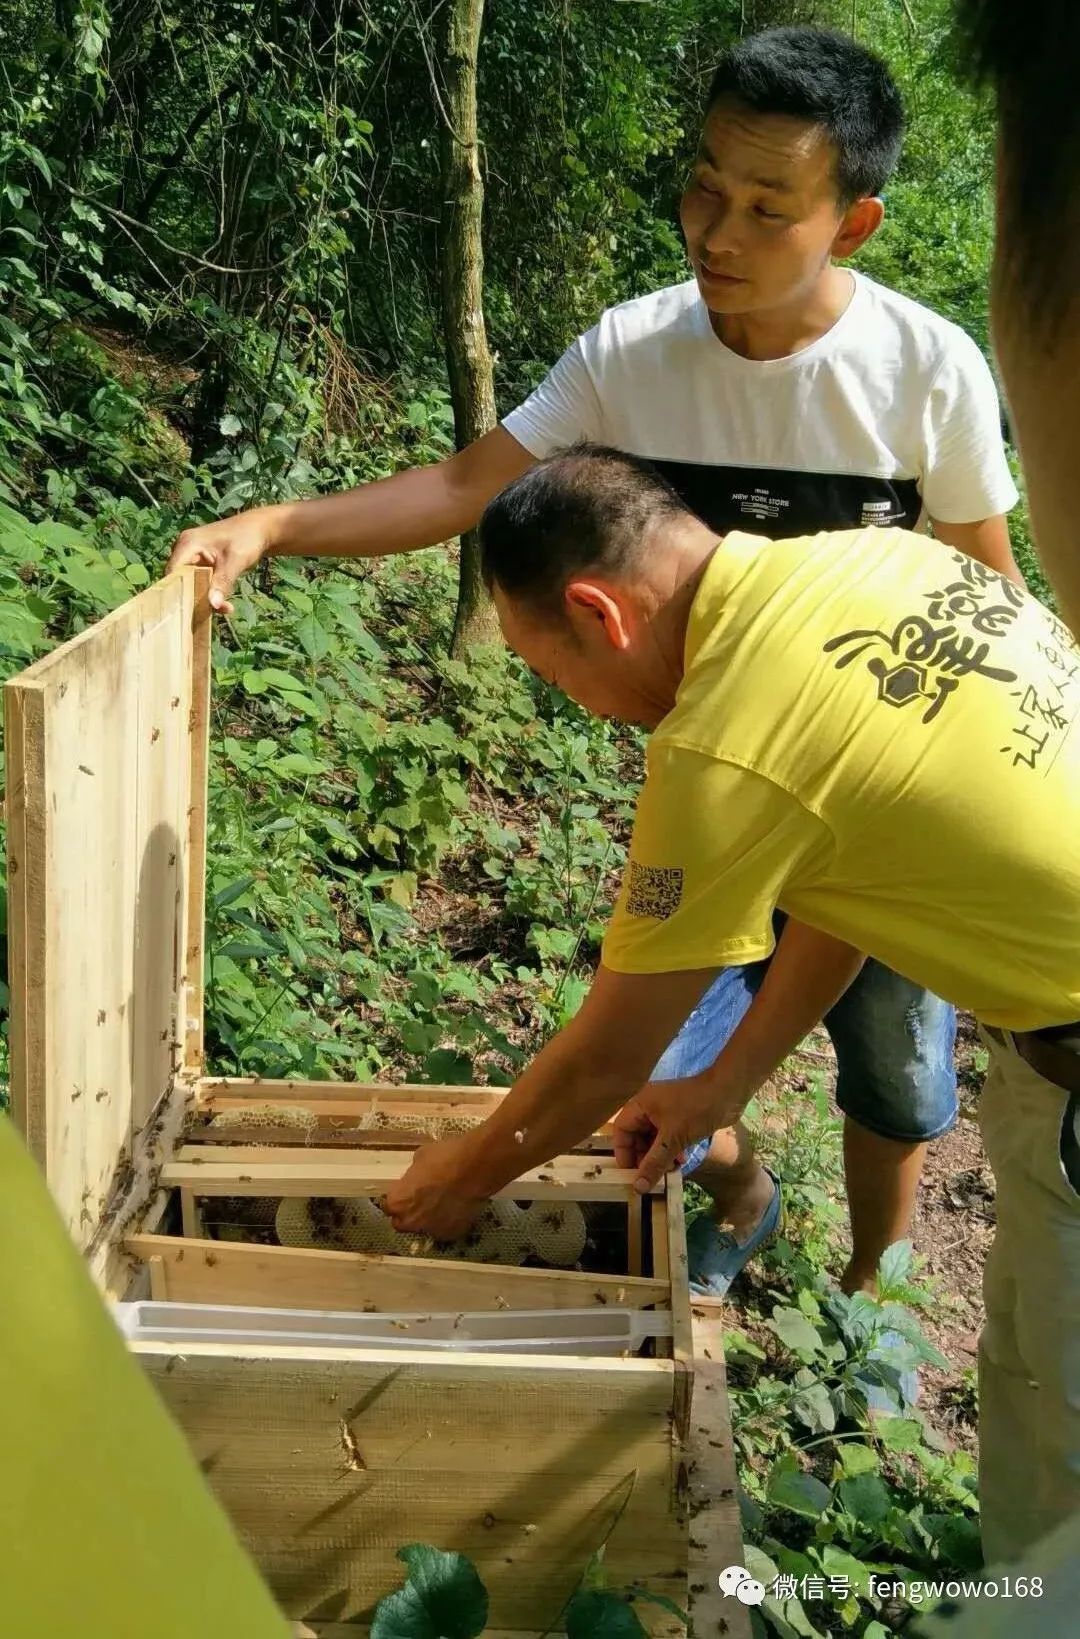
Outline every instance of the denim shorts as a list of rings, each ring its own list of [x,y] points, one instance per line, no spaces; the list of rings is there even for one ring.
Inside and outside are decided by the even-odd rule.
[[[958,1109],[954,1054],[956,1024],[954,1008],[939,998],[868,958],[858,976],[824,1020],[837,1055],[837,1104],[844,1114],[875,1134],[903,1142],[924,1142],[942,1135],[955,1125]],[[768,959],[746,966],[723,969],[653,1070],[652,1080],[678,1079],[697,1074],[712,1064],[750,1006],[770,963]],[[711,1140],[706,1136],[687,1151],[682,1170],[689,1173],[703,1162]],[[773,924],[779,938],[785,918],[778,912]]]

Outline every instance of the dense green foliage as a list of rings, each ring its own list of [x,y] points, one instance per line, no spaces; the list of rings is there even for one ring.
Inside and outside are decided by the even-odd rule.
[[[154,578],[179,527],[253,503],[352,484],[447,452],[453,440],[437,321],[439,7],[374,0],[360,8],[321,1],[0,0],[5,96],[0,118],[0,676],[10,674]],[[207,1035],[215,1069],[275,1074],[504,1080],[580,1003],[608,905],[640,763],[637,741],[589,720],[500,653],[465,668],[446,659],[455,575],[450,555],[433,551],[407,561],[311,567],[279,560],[244,589],[235,619],[215,628]],[[866,270],[962,322],[985,347],[991,125],[952,72],[947,0],[535,0],[489,0],[481,57],[480,123],[485,145],[487,306],[501,406],[508,408],[606,302],[685,276],[674,209],[712,59],[741,30],[794,19],[851,26],[890,56],[913,118],[885,229],[860,258]],[[911,1417],[869,1436],[852,1384],[879,1317],[839,1310],[825,1290],[827,1200],[804,1192],[801,1249],[775,1254],[761,1320],[776,1344],[734,1340],[735,1400],[753,1534],[779,1569],[968,1562],[972,1498],[963,1462],[934,1452]],[[874,1631],[870,1604],[855,1597],[840,1610],[766,1611],[775,1632]],[[1034,585],[1043,588],[1018,513],[1014,543]]]

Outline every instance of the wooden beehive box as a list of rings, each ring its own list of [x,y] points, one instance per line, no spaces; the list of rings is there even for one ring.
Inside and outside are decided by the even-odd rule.
[[[497,1090],[224,1080],[203,1075],[203,950],[210,634],[205,572],[188,571],[158,584],[6,685],[13,1112],[104,1295],[321,1310],[555,1310],[595,1305],[670,1310],[673,1334],[650,1357],[436,1354],[411,1349],[137,1343],[142,1362],[189,1438],[211,1483],[299,1633],[357,1633],[402,1575],[394,1550],[405,1541],[428,1541],[469,1554],[490,1589],[493,1631],[546,1632],[601,1546],[612,1587],[636,1585],[685,1605],[689,1560],[704,1554],[709,1578],[740,1557],[721,1361],[716,1340],[699,1366],[696,1423],[709,1455],[695,1479],[687,1451],[695,1370],[680,1186],[641,1203],[598,1135],[578,1153],[513,1184],[512,1198],[618,1202],[627,1213],[626,1270],[602,1274],[259,1245],[215,1238],[213,1202],[241,1198],[377,1196],[408,1163],[416,1115],[485,1114],[502,1095]],[[652,1634],[683,1631],[661,1605],[636,1607]],[[701,1607],[696,1632],[737,1634],[740,1609],[716,1619]],[[694,1484],[718,1507],[689,1524]],[[256,1143],[243,1113],[262,1106]],[[266,1124],[268,1105],[281,1107],[281,1124]],[[380,1127],[359,1125],[377,1109]]]

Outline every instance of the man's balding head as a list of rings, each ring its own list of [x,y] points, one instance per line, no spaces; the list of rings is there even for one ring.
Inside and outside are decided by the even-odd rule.
[[[586,571],[595,571],[605,577],[624,577],[635,569],[651,540],[674,520],[691,516],[674,490],[648,462],[605,446],[580,443],[539,462],[490,501],[480,523],[481,570],[490,592],[498,588],[513,602],[557,618],[568,581]]]
[[[537,673],[594,714],[654,726],[671,708],[682,669],[682,645],[694,584],[716,546],[716,538],[647,462],[603,446],[581,444],[537,464],[490,502],[479,525],[482,568],[508,642]]]

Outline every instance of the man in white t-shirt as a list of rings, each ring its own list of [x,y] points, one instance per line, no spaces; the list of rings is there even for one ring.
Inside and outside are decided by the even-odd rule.
[[[489,498],[554,447],[589,438],[651,459],[718,534],[737,527],[779,537],[877,523],[913,528],[923,519],[943,541],[1016,578],[1004,515],[1017,500],[1002,446],[996,390],[982,354],[960,330],[913,302],[835,264],[856,254],[882,221],[881,191],[897,160],[904,124],[898,91],[881,61],[847,36],[815,28],[789,28],[750,37],[724,56],[710,90],[700,147],[681,207],[693,280],[614,308],[570,348],[535,393],[492,432],[443,463],[408,471],[339,496],[262,509],[183,533],[169,564],[206,563],[215,568],[211,602],[223,610],[238,576],[266,554],[374,556],[431,545],[473,527]],[[926,1144],[956,1119],[952,1012],[943,1002],[870,962],[827,1020],[837,1051],[853,1246],[844,1286],[871,1288],[880,1252],[907,1233]],[[747,1132],[735,1127],[687,1160],[716,1201],[716,1214],[695,1224],[691,1273],[697,1290],[720,1292],[779,1220],[779,1183],[756,1159]],[[692,1074],[714,1058],[748,1006],[764,970],[762,964],[724,972],[656,1069],[662,1079]]]

